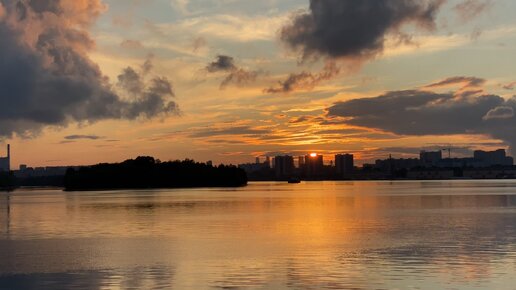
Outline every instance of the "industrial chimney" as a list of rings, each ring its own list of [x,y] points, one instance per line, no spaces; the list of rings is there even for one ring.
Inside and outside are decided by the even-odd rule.
[[[9,172],[10,170],[10,144],[8,144],[7,147],[7,168]]]

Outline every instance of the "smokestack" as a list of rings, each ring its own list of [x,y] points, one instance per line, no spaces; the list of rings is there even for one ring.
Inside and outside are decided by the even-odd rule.
[[[7,147],[7,168],[9,172],[10,170],[10,144],[8,144]]]

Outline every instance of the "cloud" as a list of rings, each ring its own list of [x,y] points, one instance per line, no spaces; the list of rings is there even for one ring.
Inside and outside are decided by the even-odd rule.
[[[441,94],[425,91],[411,90],[413,91],[393,91],[377,97],[351,100],[334,104],[329,110],[329,115],[347,118],[346,124],[380,129],[402,135],[433,135],[466,134],[483,125],[483,116],[490,110],[505,103],[502,97],[496,96],[484,96],[471,100],[456,100],[453,94]]]
[[[193,48],[193,52],[196,53],[202,48],[207,46],[207,41],[202,37],[198,37],[194,39],[192,44]]]
[[[237,68],[233,57],[224,55],[218,55],[214,61],[208,64],[207,68],[205,69],[209,72],[230,71],[231,71]]]
[[[261,73],[257,71],[248,71],[244,69],[240,68],[238,69],[233,71],[228,75],[226,77],[221,83],[220,87],[223,89],[228,86],[228,85],[233,84],[240,86],[248,84],[255,81],[259,75]]]
[[[277,86],[270,87],[264,90],[265,93],[269,93],[273,94],[280,93],[288,93],[299,90],[311,90],[316,86],[323,81],[331,79],[340,73],[340,68],[333,62],[328,62],[320,73],[312,73],[304,71],[300,73],[293,73],[288,76],[285,80],[279,82]]]
[[[481,78],[475,77],[456,76],[458,77],[452,77],[433,83],[429,85],[425,86],[425,88],[437,88],[458,85],[462,85],[462,88],[476,88],[480,87],[485,84],[486,80]]]
[[[388,92],[380,96],[369,98],[355,99],[335,104],[328,109],[328,117],[342,117],[345,124],[362,127],[378,129],[400,135],[418,136],[433,135],[447,135],[460,134],[485,135],[508,142],[512,147],[516,145],[516,120],[514,116],[514,108],[516,108],[516,97],[506,100],[498,95],[488,95],[472,96],[468,98],[456,98],[454,93],[441,94],[429,91],[413,90]]]
[[[131,67],[126,67],[118,77],[118,86],[123,89],[127,91],[129,94],[134,95],[138,95],[142,93],[144,85],[140,75]]]
[[[511,107],[504,106],[500,106],[490,110],[487,113],[483,118],[483,120],[502,119],[510,119],[514,117],[514,109]]]
[[[149,20],[145,21],[144,29],[147,30],[146,38],[152,40],[152,46],[168,47],[179,52],[192,55],[192,42],[196,39],[204,40],[211,44],[229,43],[235,45],[262,45],[267,43],[271,43],[277,40],[277,33],[281,26],[287,21],[290,14],[289,12],[280,13],[276,12],[264,15],[257,15],[256,11],[249,13],[232,13],[228,11],[235,6],[242,6],[248,7],[248,4],[263,1],[249,1],[245,4],[239,4],[231,5],[227,2],[226,8],[221,10],[215,8],[223,3],[219,0],[213,0],[211,4],[207,4],[206,1],[197,2],[196,7],[191,6],[191,13],[186,17],[179,17],[178,21],[154,23]],[[219,10],[219,13],[214,13],[215,10]],[[206,9],[205,13],[199,12]]]
[[[126,67],[118,77],[118,87],[129,96],[133,96],[136,100],[126,106],[126,117],[131,119],[140,116],[150,118],[154,116],[169,112],[178,113],[179,109],[176,103],[165,101],[165,97],[175,97],[171,83],[165,77],[154,77],[147,81],[146,76],[153,69],[152,58],[148,58],[141,67],[141,71],[139,73],[131,67]]]
[[[223,80],[220,85],[220,89],[223,89],[232,84],[240,86],[248,84],[254,82],[261,73],[258,71],[251,71],[241,68],[236,65],[233,57],[225,55],[218,55],[215,60],[209,63],[206,67],[206,71],[210,73],[214,73],[223,72],[227,74]]]
[[[501,87],[505,89],[508,90],[514,90],[514,89],[516,86],[516,82],[513,82],[506,84]]]
[[[350,71],[355,70],[360,67],[364,62],[382,54],[387,48],[392,51],[401,46],[415,46],[412,40],[413,34],[401,30],[407,24],[414,24],[412,32],[423,29],[429,31],[435,29],[435,17],[444,0],[424,0],[420,1],[400,0],[386,0],[382,1],[370,0],[357,1],[353,0],[310,0],[309,11],[299,13],[292,18],[290,22],[280,30],[280,38],[291,49],[299,53],[303,61],[323,58],[333,66],[326,65],[325,69],[318,73],[303,72],[290,74],[284,81],[280,81],[279,86],[269,88],[264,91],[270,93],[287,93],[299,89],[310,90],[323,81],[329,80],[339,75],[341,69],[334,62],[346,63]]]
[[[248,135],[256,135],[265,134],[269,132],[268,130],[258,128],[248,125],[237,125],[233,126],[219,128],[211,128],[201,129],[190,134],[189,136],[193,138],[202,138],[218,136],[243,135],[245,136]]]
[[[296,15],[289,24],[283,27],[280,32],[281,40],[295,50],[300,51],[303,59],[323,57],[334,59],[340,58],[361,59],[373,57],[383,52],[387,34],[400,34],[403,26],[408,23],[415,24],[416,28],[428,30],[435,29],[435,17],[444,0],[424,0],[420,1],[402,0],[385,0],[381,1],[373,0],[310,0],[310,6],[309,11]],[[401,33],[407,37],[411,36],[407,33]]]
[[[189,14],[188,8],[189,2],[189,0],[172,0],[171,3],[172,7],[178,11],[183,14]]]
[[[64,139],[69,140],[85,140],[83,139],[90,140],[97,140],[105,138],[100,136],[94,135],[67,135],[69,136],[65,136]]]
[[[88,55],[95,45],[88,32],[89,28],[106,7],[100,0],[83,1],[27,0],[14,1],[0,0],[6,11],[5,16],[0,19],[0,57],[3,61],[0,67],[0,137],[9,137],[15,134],[27,137],[35,135],[45,126],[65,126],[71,122],[89,123],[109,119],[135,119],[141,117],[149,118],[158,115],[174,112],[177,108],[176,103],[170,100],[172,94],[164,88],[168,82],[165,78],[155,78],[141,96],[126,96],[118,93],[103,74],[97,64],[93,63]]]
[[[127,39],[121,42],[120,45],[122,48],[131,49],[143,49],[144,47],[144,46],[140,41]]]
[[[472,20],[487,10],[493,5],[492,1],[488,0],[467,0],[457,4],[454,8],[455,12],[458,14],[459,18],[462,22],[468,22]]]
[[[314,117],[309,115],[303,115],[301,116],[292,118],[287,122],[290,124],[298,124],[308,122],[312,122],[314,119]]]

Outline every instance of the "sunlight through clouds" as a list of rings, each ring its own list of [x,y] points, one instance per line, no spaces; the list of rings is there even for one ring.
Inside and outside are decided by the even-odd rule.
[[[401,143],[410,140],[410,147],[424,146],[432,139],[441,138],[463,143],[467,139],[482,148],[487,141],[513,140],[511,136],[487,134],[482,130],[473,135],[471,130],[451,136],[406,136],[394,130],[361,124],[352,124],[327,115],[328,110],[338,103],[384,95],[390,92],[421,89],[433,82],[461,76],[482,78],[486,82],[479,88],[440,87],[431,89],[443,94],[453,89],[456,97],[467,97],[474,100],[484,94],[498,96],[507,102],[512,98],[513,69],[516,65],[513,53],[516,42],[516,24],[511,13],[516,7],[512,1],[496,1],[487,6],[480,0],[470,9],[459,5],[468,1],[452,0],[444,2],[426,1],[392,9],[375,3],[384,15],[393,15],[392,21],[381,23],[381,32],[368,34],[367,43],[346,43],[339,30],[360,29],[346,22],[324,21],[312,18],[330,12],[345,13],[348,2],[328,1],[331,5],[310,8],[310,1],[291,0],[241,1],[205,0],[124,1],[100,0],[90,14],[81,12],[73,21],[77,26],[72,29],[81,31],[91,39],[80,47],[74,42],[73,48],[80,48],[89,61],[96,65],[107,90],[115,89],[118,77],[129,65],[136,73],[149,55],[154,55],[154,68],[147,78],[167,77],[173,85],[174,100],[181,109],[181,116],[162,116],[144,123],[135,120],[95,118],[100,123],[82,122],[84,114],[79,118],[79,125],[69,118],[53,129],[43,126],[36,139],[28,140],[15,136],[9,141],[16,146],[32,147],[30,157],[41,163],[43,153],[67,136],[80,135],[107,136],[106,140],[79,140],[74,144],[59,144],[64,151],[82,147],[81,151],[100,160],[106,156],[96,145],[126,148],[120,151],[111,150],[110,160],[115,161],[141,149],[162,159],[189,157],[220,162],[245,162],[253,152],[307,150],[317,145],[321,152],[355,151],[366,152],[365,148],[381,148],[366,156],[372,156],[385,147],[402,147]],[[512,103],[499,102],[478,114],[482,126],[502,120],[511,120]],[[205,68],[219,56],[233,57],[233,68],[209,72]],[[88,7],[64,1],[67,10],[76,14]],[[245,153],[238,155],[211,157],[210,150]],[[10,16],[4,10],[9,1],[0,0],[0,23]],[[109,130],[118,132],[116,145],[107,143]],[[365,16],[360,19],[370,28],[376,20]],[[56,21],[65,19],[62,15],[56,14]],[[319,29],[329,34],[318,34]],[[119,100],[128,101],[127,95]],[[303,24],[292,28],[293,23]]]

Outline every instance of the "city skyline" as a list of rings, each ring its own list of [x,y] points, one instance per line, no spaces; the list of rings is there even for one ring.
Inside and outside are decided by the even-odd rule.
[[[272,157],[267,157],[264,161],[257,157],[254,163],[239,164],[238,167],[246,172],[250,181],[268,181],[272,180],[296,183],[302,180],[431,180],[460,179],[507,179],[516,177],[516,169],[513,156],[507,156],[505,149],[499,149],[492,151],[475,150],[472,156],[458,158],[451,155],[451,150],[448,150],[447,155],[443,155],[443,150],[435,151],[420,151],[418,158],[395,158],[391,155],[385,159],[377,159],[374,163],[358,165],[354,163],[354,155],[349,153],[332,155],[330,162],[323,162],[323,156],[316,153],[312,153],[302,156],[280,155]]]
[[[0,0],[0,57],[7,60],[0,73],[0,145],[13,144],[12,167],[17,169],[21,163],[36,166],[79,165],[121,161],[141,155],[154,156],[162,160],[191,159],[238,165],[258,156],[299,155],[314,152],[327,156],[348,152],[354,154],[356,164],[371,163],[390,154],[398,158],[417,157],[421,149],[430,151],[450,148],[456,157],[469,156],[476,150],[510,149],[516,139],[514,118],[516,80],[513,72],[516,62],[512,56],[516,43],[516,21],[512,15],[516,5],[513,1],[454,0],[398,1],[256,1],[181,1],[160,0],[140,1],[93,0],[89,1],[17,1]],[[358,17],[357,23],[346,22],[348,12]]]
[[[486,163],[480,166],[487,167],[494,165],[499,165],[510,166],[514,165],[513,157],[508,155],[505,149],[497,149],[492,151],[476,150],[469,156],[462,155],[460,156],[452,156],[450,148],[434,151],[420,150],[417,157],[411,158],[396,157],[391,154],[384,158],[377,159],[374,161],[401,160],[418,160],[427,166],[437,166],[436,162],[444,160],[467,159],[476,159]],[[307,159],[312,158],[320,158],[324,162],[321,164],[338,167],[337,163],[337,159],[350,157],[354,165],[354,156],[353,152],[343,152],[328,156],[318,153],[312,152],[300,155],[291,155],[287,154],[272,156],[257,156],[254,163],[245,163],[248,164],[267,164],[271,167],[274,167],[275,159],[280,158],[282,163],[285,158],[289,158],[288,162],[290,162],[298,168],[305,164]],[[358,165],[366,166],[373,165],[365,163]],[[491,159],[495,160],[495,162],[486,162]],[[297,157],[299,161],[295,161]]]

